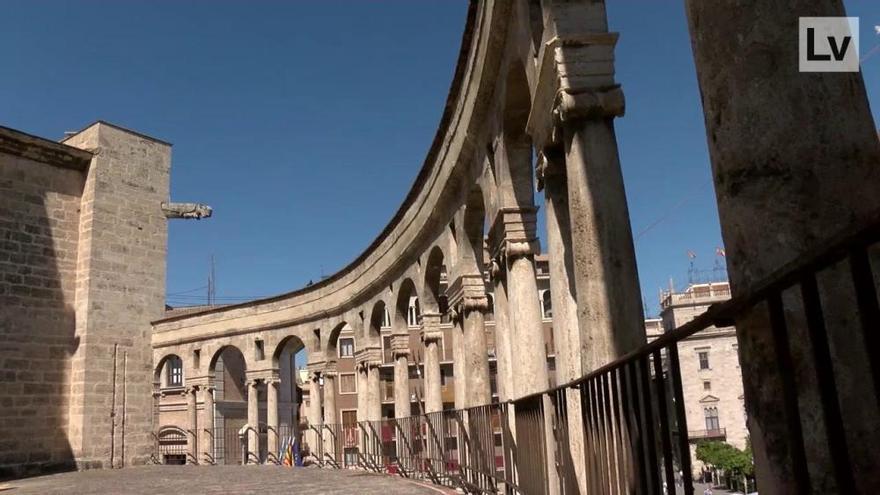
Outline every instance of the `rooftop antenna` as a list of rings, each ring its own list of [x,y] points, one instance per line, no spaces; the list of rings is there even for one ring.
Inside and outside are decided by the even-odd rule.
[[[689,284],[692,285],[694,284],[694,273],[695,275],[694,261],[696,258],[695,252],[691,250],[687,250],[687,255],[690,261],[689,264],[688,274]]]
[[[210,268],[207,287],[207,303],[209,306],[213,306],[216,298],[215,293],[216,289],[215,266],[215,261],[213,253],[210,258]]]

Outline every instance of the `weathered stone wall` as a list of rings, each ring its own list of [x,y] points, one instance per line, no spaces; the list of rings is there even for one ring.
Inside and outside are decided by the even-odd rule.
[[[125,415],[125,464],[142,464],[148,460],[152,443],[152,354],[150,346],[150,322],[164,312],[165,260],[167,249],[167,229],[161,203],[169,199],[170,145],[100,122],[67,139],[66,144],[96,151],[86,178],[81,208],[76,295],[76,337],[78,344],[71,360],[69,437],[79,468],[109,467],[112,448],[117,465],[122,459],[122,416]],[[116,385],[113,389],[114,347],[118,344]],[[127,367],[123,372],[122,355],[127,354]],[[115,412],[116,429],[112,428],[111,412]],[[126,391],[126,407],[123,411],[123,386]]]
[[[57,469],[72,466],[73,460],[72,449],[66,438],[68,394],[67,358],[76,348],[74,311],[80,199],[85,181],[84,171],[0,152],[0,478],[39,469]]]

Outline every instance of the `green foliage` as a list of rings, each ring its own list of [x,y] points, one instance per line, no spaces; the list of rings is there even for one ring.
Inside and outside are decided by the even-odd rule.
[[[696,458],[705,464],[714,468],[722,470],[729,475],[738,476],[742,475],[753,476],[753,467],[751,447],[747,445],[745,450],[741,450],[727,443],[719,441],[699,442],[696,447]]]

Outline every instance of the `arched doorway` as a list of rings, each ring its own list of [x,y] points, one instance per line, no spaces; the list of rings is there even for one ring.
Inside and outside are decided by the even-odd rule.
[[[267,428],[267,436],[274,436],[277,452],[267,452],[268,458],[273,462],[292,465],[302,458],[303,440],[303,433],[308,427],[306,413],[311,400],[309,388],[309,377],[306,367],[309,352],[300,337],[291,335],[281,340],[273,353],[273,366],[279,373],[277,412],[278,423],[277,430],[274,431],[270,424]],[[267,438],[266,446],[270,443]]]
[[[228,345],[218,350],[212,358],[209,368],[209,373],[213,377],[214,389],[214,459],[217,464],[241,464],[244,457],[242,435],[242,430],[247,422],[247,412],[246,361],[241,351],[236,346]]]

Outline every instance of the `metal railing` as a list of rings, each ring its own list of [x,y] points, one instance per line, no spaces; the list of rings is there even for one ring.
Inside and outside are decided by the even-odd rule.
[[[735,325],[736,321],[763,311],[769,324],[778,369],[768,371],[782,377],[785,392],[781,400],[789,427],[784,434],[794,449],[794,486],[809,487],[804,441],[805,433],[801,431],[796,389],[791,372],[794,360],[802,357],[792,355],[785,316],[796,313],[805,319],[816,364],[815,371],[823,406],[823,420],[830,435],[829,448],[835,467],[835,477],[840,487],[853,486],[853,467],[846,464],[847,454],[837,394],[823,322],[823,311],[817,277],[846,264],[849,269],[843,275],[851,282],[869,357],[869,364],[877,395],[880,353],[875,333],[880,324],[880,312],[869,250],[880,238],[880,224],[841,236],[783,267],[745,294],[714,305],[697,318],[579,379],[544,392],[506,403],[402,418],[359,423],[358,467],[430,481],[472,493],[576,493],[575,483],[587,484],[590,493],[694,494],[691,457],[679,361],[679,342],[705,329]],[[794,290],[801,296],[798,302],[781,294]]]

